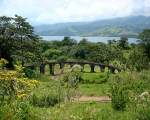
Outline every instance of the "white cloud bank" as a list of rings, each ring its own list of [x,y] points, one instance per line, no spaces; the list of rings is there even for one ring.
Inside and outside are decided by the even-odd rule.
[[[33,24],[48,23],[66,22],[83,21],[90,21],[99,19],[103,19],[110,18],[127,16],[132,15],[144,15],[149,16],[150,14],[150,0],[0,0],[0,15],[5,15],[12,16],[15,14],[21,15],[28,18]]]

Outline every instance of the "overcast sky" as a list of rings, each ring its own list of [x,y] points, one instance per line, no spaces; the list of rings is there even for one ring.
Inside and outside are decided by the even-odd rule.
[[[28,18],[28,20],[34,24],[40,24],[47,23],[52,24],[50,23],[66,22],[87,21],[91,21],[95,20],[111,18],[118,17],[122,17],[132,15],[142,15],[149,16],[150,14],[150,0],[0,0],[0,16],[5,15],[10,16],[14,16],[12,15],[17,14]]]

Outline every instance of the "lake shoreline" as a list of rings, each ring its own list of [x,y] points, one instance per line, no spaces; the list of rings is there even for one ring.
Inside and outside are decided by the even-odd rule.
[[[95,36],[89,36],[91,37],[87,36],[86,37],[84,36],[85,37],[79,36],[68,36],[72,39],[74,39],[78,42],[79,42],[83,39],[86,39],[91,42],[97,42],[95,43],[99,42],[108,43],[108,40],[117,40],[115,41],[120,40],[121,37],[109,37]],[[48,41],[59,41],[63,40],[65,36],[40,36],[43,40]],[[131,38],[128,38],[129,43],[137,43],[137,42],[139,39],[138,38],[134,38],[130,37]]]

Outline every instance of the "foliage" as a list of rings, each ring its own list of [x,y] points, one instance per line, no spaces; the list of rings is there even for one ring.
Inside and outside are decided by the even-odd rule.
[[[39,56],[38,57],[39,49],[38,45],[39,45],[38,39],[39,39],[37,35],[34,34],[33,27],[25,20],[27,19],[20,16],[16,15],[14,16],[16,17],[11,17],[1,16],[0,19],[0,52],[0,58],[3,58],[7,60],[8,62],[7,67],[12,68],[13,68],[13,62],[14,60],[18,60],[22,62],[22,65],[26,62],[36,61]]]
[[[44,94],[44,95],[39,97],[37,96],[35,95],[37,94],[33,94],[31,98],[30,99],[30,103],[35,106],[42,107],[46,107],[53,106],[57,104],[58,104],[59,100],[58,101],[58,96],[56,95],[48,94]]]
[[[112,107],[116,110],[122,110],[120,111],[125,110],[128,99],[128,95],[124,88],[125,87],[123,83],[121,82],[123,82],[121,78],[117,77],[115,77],[116,82],[111,86],[112,97],[111,95],[112,99]]]
[[[50,49],[46,50],[43,54],[43,56],[47,58],[47,60],[53,60],[58,58],[58,56],[59,56],[63,53],[59,50],[55,49]]]
[[[23,70],[25,74],[28,78],[36,78],[37,77],[37,73],[36,70],[30,69],[32,68],[26,68],[28,67],[24,68]]]
[[[147,56],[145,55],[147,54],[144,54],[143,50],[142,50],[139,48],[135,48],[134,50],[133,48],[133,52],[132,50],[130,54],[129,53],[129,58],[128,63],[130,67],[131,65],[131,69],[135,69],[134,68],[139,71],[143,70],[144,69],[148,69],[149,67],[149,60]]]
[[[129,45],[128,47],[128,38],[126,37],[121,37],[121,38],[118,42],[118,46],[122,48],[123,49],[128,49]]]
[[[142,45],[144,48],[145,52],[150,60],[150,29],[145,29],[141,34],[140,32],[139,39],[140,37],[141,41],[139,41]]]
[[[132,108],[138,109],[140,108],[135,108],[135,106],[139,106],[143,105],[139,101],[144,97],[137,97],[140,96],[146,91],[148,92],[145,92],[149,94],[149,85],[150,87],[149,80],[150,80],[149,73],[145,71],[140,72],[142,73],[135,72],[129,73],[125,72],[119,75],[115,75],[115,76],[110,78],[112,97],[112,105],[115,109],[120,110],[125,110],[125,107],[127,111],[128,109],[132,111]],[[147,109],[148,105],[147,104],[143,104]],[[133,110],[134,112],[136,111],[134,110]]]
[[[9,103],[10,102],[17,99],[23,99],[27,97],[28,97],[29,93],[31,92],[32,88],[36,87],[38,83],[36,80],[30,80],[26,78],[24,78],[24,73],[22,73],[22,68],[18,66],[16,66],[16,70],[0,70],[0,89],[1,101],[0,99],[1,104],[6,101]]]
[[[5,65],[9,62],[8,61],[2,58],[0,60],[0,69],[4,69]]]
[[[78,86],[81,76],[80,68],[78,66],[74,66],[71,71],[64,75],[62,79],[62,84],[65,86],[66,90],[66,100],[70,100],[71,98],[72,97],[73,97],[75,92],[74,89],[75,91],[78,87]]]
[[[150,103],[150,98],[149,94],[147,95],[141,97],[143,97],[141,101],[141,99],[136,101],[137,102],[139,103],[136,105],[136,118],[139,120],[149,120],[150,118],[150,105],[149,101]],[[144,99],[146,100],[143,100]]]
[[[73,39],[72,39],[69,37],[64,37],[64,39],[62,41],[62,45],[65,46],[71,46],[77,44],[77,41]]]

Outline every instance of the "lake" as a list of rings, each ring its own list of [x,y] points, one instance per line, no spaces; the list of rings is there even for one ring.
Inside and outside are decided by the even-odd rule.
[[[84,38],[86,38],[88,41],[93,42],[100,42],[107,43],[108,40],[118,40],[121,38],[119,37],[108,37],[94,36],[87,37],[73,36],[69,36],[72,38],[78,41],[78,42]],[[43,40],[51,41],[56,40],[60,41],[63,40],[64,36],[40,36],[44,39]],[[140,39],[135,38],[128,38],[129,43],[137,43],[135,42]]]

